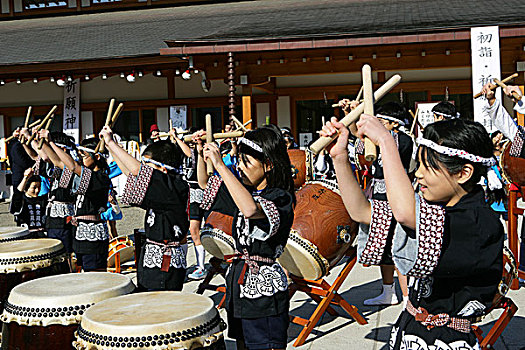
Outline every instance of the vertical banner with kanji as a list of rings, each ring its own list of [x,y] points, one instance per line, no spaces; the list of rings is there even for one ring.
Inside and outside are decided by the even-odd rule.
[[[169,117],[172,121],[172,124],[174,128],[179,129],[186,130],[187,126],[187,106],[185,105],[182,105],[178,106],[170,106],[169,113]]]
[[[477,27],[471,28],[471,44],[472,66],[472,85],[474,94],[480,91],[483,85],[493,81],[493,79],[501,79],[500,47],[499,40],[499,26],[490,26],[488,27]],[[487,105],[487,100],[483,97],[474,100],[474,120],[479,122],[484,125],[488,132],[493,132],[495,128],[490,118],[484,110]],[[496,98],[501,99],[501,89],[496,90]]]
[[[73,137],[76,143],[79,143],[80,132],[79,128],[80,122],[80,79],[76,79],[71,81],[66,81],[66,85],[64,87],[64,98],[63,121],[63,132],[68,135]]]

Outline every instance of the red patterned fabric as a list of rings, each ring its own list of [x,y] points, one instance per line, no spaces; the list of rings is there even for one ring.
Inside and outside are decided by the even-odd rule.
[[[253,197],[254,201],[260,204],[264,212],[267,217],[270,224],[270,236],[275,235],[278,231],[280,223],[280,216],[277,208],[275,204],[271,201],[264,198],[260,196]]]
[[[446,326],[460,332],[466,333],[470,333],[471,329],[471,324],[470,320],[466,319],[451,317],[445,313],[436,314],[438,315],[429,314],[426,309],[421,307],[415,308],[410,301],[408,301],[406,309],[414,318],[429,330],[435,327],[441,327]]]
[[[516,157],[520,157],[522,149],[523,149],[524,141],[524,136],[521,129],[519,129],[514,138],[511,145],[509,152],[510,156]]]
[[[137,176],[135,176],[130,172],[128,175],[127,180],[125,184],[123,193],[122,198],[122,203],[129,205],[133,204],[131,203],[134,188],[137,178]]]
[[[221,177],[217,175],[212,175],[208,180],[207,185],[204,191],[203,199],[202,203],[200,207],[205,210],[209,210],[211,207],[219,190],[220,186],[222,182],[222,178]]]
[[[438,263],[440,257],[443,240],[445,216],[445,209],[438,205],[433,205],[426,202],[423,198],[418,196],[419,206],[419,219],[417,224],[418,240],[418,250],[417,259],[412,269],[406,274],[418,278],[430,275],[434,270]]]
[[[41,165],[42,160],[40,156],[39,156],[35,162],[36,163],[32,166],[33,174],[36,175],[40,175],[40,171]]]
[[[60,188],[68,188],[68,186],[72,177],[73,173],[73,172],[66,167],[63,168],[62,174],[60,178],[59,185]]]
[[[367,242],[360,257],[359,263],[369,265],[379,265],[384,252],[393,218],[393,213],[387,201],[373,200],[371,202],[372,215]]]
[[[133,187],[129,204],[141,205],[144,198],[146,194],[154,169],[152,167],[142,164],[140,170]]]
[[[80,179],[80,183],[76,192],[77,195],[84,195],[87,191],[91,178],[92,174],[92,170],[88,168],[84,167],[82,169],[82,174]]]

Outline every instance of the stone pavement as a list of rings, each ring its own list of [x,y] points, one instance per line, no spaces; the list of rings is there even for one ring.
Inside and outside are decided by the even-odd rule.
[[[368,307],[363,305],[363,300],[378,294],[381,287],[379,268],[356,265],[340,289],[341,295],[350,303],[355,305],[367,320],[368,324],[360,325],[347,315],[343,314],[340,308],[334,307],[342,316],[335,317],[325,314],[303,346],[296,348],[303,350],[309,349],[338,350],[342,349],[357,350],[365,350],[388,349],[388,342],[391,326],[396,320],[401,311],[401,305],[386,307]],[[500,350],[506,349],[513,350],[525,349],[525,286],[521,290],[509,292],[509,296],[520,308],[495,345],[495,349]],[[139,209],[123,207],[124,220],[118,222],[117,227],[120,235],[132,233],[134,228],[143,227],[144,211]],[[315,303],[305,294],[298,292],[291,301],[291,314],[305,318],[309,318],[315,307]],[[7,204],[0,203],[0,226],[12,225],[12,218],[7,212]],[[485,318],[481,324],[483,331],[487,332],[497,319],[502,311],[496,311]],[[292,324],[289,329],[288,349],[297,349],[292,345],[302,328]],[[198,281],[188,281],[183,288],[185,292],[195,292],[198,286]],[[195,264],[194,246],[190,245],[188,252],[188,266]],[[327,282],[332,282],[343,267],[341,262],[327,278]],[[221,294],[206,290],[205,295],[212,297],[217,302],[221,299]],[[227,337],[226,341],[228,350],[235,350],[235,342]],[[216,276],[212,282],[216,284],[222,283],[222,277]],[[223,319],[226,320],[226,313],[222,310]],[[398,287],[399,297],[401,293]],[[188,272],[192,271],[191,267]]]

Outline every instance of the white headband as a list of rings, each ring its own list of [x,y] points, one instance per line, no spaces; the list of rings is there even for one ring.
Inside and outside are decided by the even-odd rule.
[[[75,148],[72,147],[64,144],[58,143],[55,142],[55,145],[61,148],[66,148],[64,149],[71,150]]]
[[[173,171],[177,171],[177,169],[173,167],[160,162],[146,157],[142,157],[142,161],[145,163],[151,163],[165,168],[168,170]]]
[[[248,146],[256,151],[264,154],[263,149],[258,145],[254,142],[243,137],[239,139],[238,143],[242,143]]]
[[[405,126],[406,124],[405,122],[401,120],[394,117],[389,116],[381,114],[376,114],[376,117],[387,120],[394,122],[396,122],[401,126]]]
[[[451,148],[445,146],[439,145],[432,141],[424,138],[417,138],[417,145],[422,146],[428,147],[437,152],[446,155],[451,156],[455,156],[477,163],[481,163],[488,167],[492,166],[496,164],[496,160],[493,158],[486,158],[472,154],[462,150]]]
[[[457,112],[456,116],[452,116],[452,115],[435,111],[432,111],[432,113],[437,114],[435,115],[441,116],[445,118],[452,119],[459,118],[461,113]]]

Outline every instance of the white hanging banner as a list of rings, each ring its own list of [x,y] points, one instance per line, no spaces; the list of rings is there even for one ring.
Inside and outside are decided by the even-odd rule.
[[[420,125],[424,128],[429,124],[433,123],[434,122],[434,118],[432,110],[439,102],[416,102],[417,119]]]
[[[472,90],[474,94],[478,93],[484,85],[493,81],[493,79],[501,79],[501,66],[500,55],[499,30],[499,26],[491,26],[487,27],[477,27],[471,28],[471,45],[472,67]],[[487,105],[487,100],[483,97],[474,100],[474,120],[479,122],[484,125],[487,131],[491,132],[496,130],[490,118],[484,110]],[[496,98],[501,101],[501,89],[496,89]]]
[[[183,105],[179,106],[170,106],[169,118],[171,119],[174,128],[179,129],[186,130],[187,128],[187,107],[186,105]]]
[[[63,132],[68,135],[73,137],[75,139],[75,143],[79,144],[80,132],[79,126],[80,122],[80,79],[76,79],[71,81],[66,81],[66,85],[64,87],[64,97],[63,120]]]

